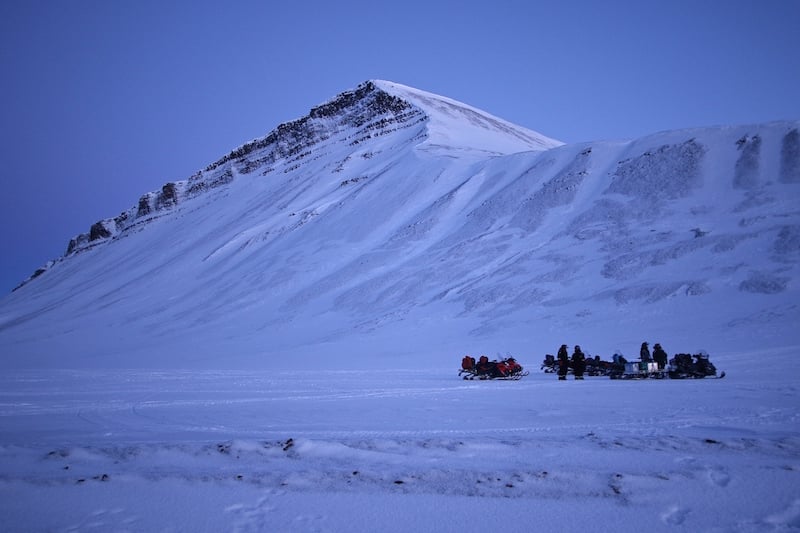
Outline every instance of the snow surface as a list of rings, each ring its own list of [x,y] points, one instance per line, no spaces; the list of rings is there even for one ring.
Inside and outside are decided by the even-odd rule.
[[[186,180],[144,196],[145,209],[130,210],[83,235],[72,250],[0,302],[0,511],[8,531],[586,531],[790,531],[800,528],[800,443],[796,378],[800,348],[800,125],[797,121],[658,133],[638,140],[563,145],[449,99],[379,80],[374,85],[411,105],[376,105],[376,92],[334,101],[348,105],[316,108],[316,115],[278,129],[277,142],[248,144]],[[642,341],[660,342],[670,354],[707,349],[725,380],[621,382],[598,377],[564,383],[536,371],[540,361],[563,343],[580,344],[589,356],[634,355]],[[473,382],[457,379],[456,367],[464,354],[515,355],[533,374],[518,382]]]
[[[522,361],[534,373],[516,382],[463,381],[454,368],[404,368],[363,371],[292,370],[271,372],[193,371],[14,371],[0,376],[0,510],[6,531],[522,531],[655,531],[764,532],[796,530],[800,525],[800,441],[796,376],[776,369],[794,367],[795,352],[727,354],[725,379],[620,381],[597,377],[559,383],[553,375],[538,372],[538,361]]]
[[[462,158],[468,156],[470,151],[475,151],[481,156],[505,154],[528,151],[540,151],[563,145],[563,143],[496,117],[478,109],[452,99],[393,82],[382,80],[374,80],[375,85],[381,89],[410,103],[424,112],[429,119],[427,126],[427,139],[423,146],[429,150],[436,149],[447,152],[452,157],[456,153]]]

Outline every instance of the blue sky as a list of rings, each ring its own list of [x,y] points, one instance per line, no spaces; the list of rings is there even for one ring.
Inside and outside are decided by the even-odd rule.
[[[69,239],[100,219],[115,216],[167,181],[184,179],[238,145],[268,133],[279,124],[302,116],[312,107],[368,79],[387,79],[453,98],[565,142],[633,138],[662,130],[800,118],[800,1],[534,1],[498,0],[482,3],[428,0],[399,2],[355,1],[230,2],[9,0],[0,4],[0,158],[4,205],[0,213],[0,294],[6,293],[45,262],[64,253]]]

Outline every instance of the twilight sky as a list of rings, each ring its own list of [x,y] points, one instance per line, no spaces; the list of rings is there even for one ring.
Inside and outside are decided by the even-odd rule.
[[[368,79],[386,79],[450,97],[565,142],[633,138],[668,129],[800,119],[800,0],[670,0],[549,1],[503,0],[476,3],[433,0],[375,1],[208,1],[6,0],[0,4],[0,175],[5,201],[0,213],[0,298],[47,261],[63,254],[70,238],[134,205],[143,193],[161,188],[165,182],[184,179],[241,144],[267,134],[279,124],[305,115],[310,108]]]

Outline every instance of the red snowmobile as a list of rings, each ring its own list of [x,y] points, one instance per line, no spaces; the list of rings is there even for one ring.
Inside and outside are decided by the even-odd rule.
[[[459,376],[462,376],[464,380],[471,380],[475,379],[484,380],[490,379],[517,380],[529,374],[513,357],[508,357],[499,361],[489,361],[487,356],[482,356],[476,361],[474,357],[468,355],[463,357]]]

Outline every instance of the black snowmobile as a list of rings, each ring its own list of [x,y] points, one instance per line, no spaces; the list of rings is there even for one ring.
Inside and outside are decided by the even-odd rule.
[[[670,361],[668,369],[668,374],[671,379],[699,379],[708,377],[715,378],[722,378],[726,376],[724,371],[717,375],[716,367],[710,362],[708,353],[702,351],[693,355],[685,353],[676,354]]]
[[[610,375],[614,368],[613,362],[601,360],[599,355],[592,358],[590,357],[586,359],[586,367],[585,374],[591,376],[606,376]]]
[[[481,356],[477,362],[475,358],[467,355],[462,360],[462,367],[459,371],[458,375],[463,377],[464,380],[471,380],[475,379],[484,380],[490,379],[517,380],[529,374],[513,357],[508,357],[501,360],[489,361],[487,356]]]
[[[558,370],[558,362],[553,354],[546,354],[544,360],[541,365],[541,370],[545,373],[556,373]]]
[[[725,371],[718,375],[715,366],[710,362],[708,354],[703,352],[692,355],[684,353],[677,354],[669,361],[669,365],[661,370],[655,362],[634,361],[617,364],[614,371],[610,375],[610,379],[662,379],[666,378],[677,379],[725,378]]]

